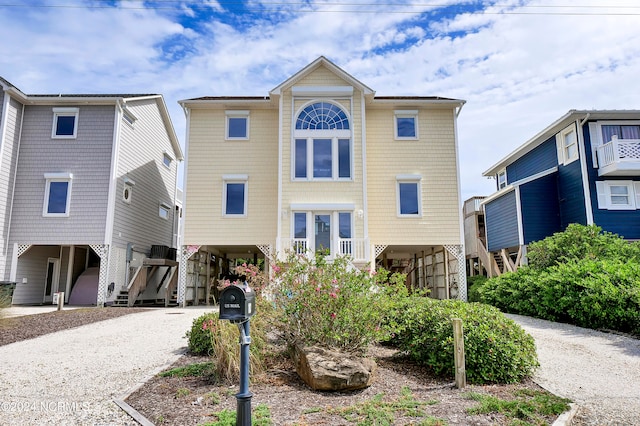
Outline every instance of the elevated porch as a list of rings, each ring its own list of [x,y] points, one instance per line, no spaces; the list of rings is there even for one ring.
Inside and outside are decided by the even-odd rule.
[[[610,141],[596,148],[598,164],[598,176],[640,176],[640,139],[619,139],[614,135]]]

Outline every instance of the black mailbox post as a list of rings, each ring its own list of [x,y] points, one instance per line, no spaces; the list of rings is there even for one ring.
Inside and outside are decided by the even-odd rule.
[[[245,283],[245,285],[231,285],[223,289],[220,294],[219,317],[222,320],[228,320],[233,323],[237,323],[240,334],[240,386],[239,393],[235,395],[237,400],[236,423],[237,426],[252,426],[251,411],[251,402],[252,394],[249,390],[249,358],[250,354],[249,347],[251,341],[250,334],[250,317],[254,315],[256,310],[255,292]]]

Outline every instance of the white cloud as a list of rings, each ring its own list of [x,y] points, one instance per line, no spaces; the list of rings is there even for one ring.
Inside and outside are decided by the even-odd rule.
[[[26,92],[151,92],[164,94],[179,136],[184,138],[184,116],[176,102],[180,99],[209,95],[267,95],[268,91],[322,54],[381,95],[411,95],[452,97],[467,100],[459,119],[460,166],[463,198],[491,193],[494,187],[481,173],[570,109],[640,109],[636,88],[640,62],[640,33],[637,29],[638,16],[603,15],[607,8],[570,9],[599,16],[499,14],[497,5],[484,14],[461,14],[451,19],[434,21],[436,14],[390,13],[298,13],[291,7],[278,13],[238,18],[239,26],[213,18],[189,29],[187,25],[203,12],[187,3],[170,14],[152,10],[82,9],[70,8],[0,8],[0,38],[3,42],[3,54],[0,58],[0,74]],[[512,6],[509,10],[520,13],[562,12],[567,10]],[[309,9],[337,8],[335,2],[309,3]],[[251,4],[273,10],[273,2]],[[210,10],[219,10],[221,3],[209,1]],[[431,9],[419,0],[415,11]],[[594,0],[583,0],[581,6],[598,5]],[[541,2],[524,1],[526,7],[545,4]],[[635,9],[610,9],[637,13]],[[626,4],[608,1],[607,6]]]

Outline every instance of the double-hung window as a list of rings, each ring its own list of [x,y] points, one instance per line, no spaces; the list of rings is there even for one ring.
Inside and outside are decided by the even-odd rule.
[[[79,109],[77,108],[53,108],[53,120],[52,133],[51,137],[55,139],[75,139],[77,136],[77,132]]]
[[[627,180],[610,180],[606,181],[596,181],[598,208],[610,210],[634,210],[640,207],[637,202],[640,197],[640,182],[636,182]]]
[[[352,154],[351,132],[347,115],[340,106],[327,102],[316,102],[305,107],[298,115],[294,132],[295,136],[293,146],[293,180],[350,180],[352,176]]]
[[[249,139],[249,111],[241,110],[225,110],[226,118],[226,134],[225,138],[228,140],[245,140]]]
[[[413,140],[418,139],[418,110],[396,110],[394,113],[394,121],[395,139],[400,140]]]
[[[71,190],[73,174],[69,173],[48,173],[44,175],[45,181],[45,192],[43,210],[43,216],[48,217],[68,217],[70,209]]]
[[[504,169],[497,173],[497,180],[498,190],[500,190],[506,187],[507,185],[507,180],[506,169]]]
[[[566,165],[578,159],[578,150],[577,135],[574,123],[568,127],[562,130],[557,136],[557,140],[559,155],[558,162],[561,164]]]
[[[247,217],[247,206],[248,200],[247,196],[248,184],[248,175],[225,175],[223,178],[223,216],[228,217]]]
[[[421,193],[421,176],[417,175],[396,175],[397,209],[397,213],[399,217],[417,217],[422,216]]]

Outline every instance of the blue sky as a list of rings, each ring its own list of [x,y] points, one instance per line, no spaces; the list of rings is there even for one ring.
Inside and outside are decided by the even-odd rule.
[[[0,75],[27,93],[162,93],[166,99],[177,134],[184,144],[186,118],[176,101],[192,97],[236,95],[265,96],[273,88],[322,54],[382,96],[403,95],[448,97],[467,100],[458,121],[462,198],[493,193],[495,182],[482,177],[482,172],[571,109],[640,109],[640,4],[635,0],[528,0],[462,1],[440,0],[395,1],[353,0],[231,0],[165,1],[0,0]]]

